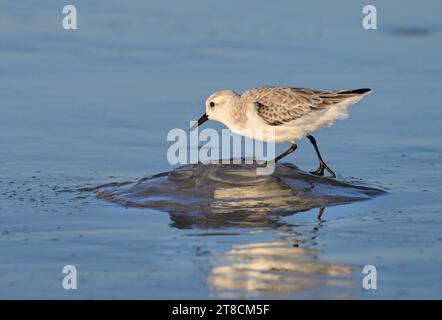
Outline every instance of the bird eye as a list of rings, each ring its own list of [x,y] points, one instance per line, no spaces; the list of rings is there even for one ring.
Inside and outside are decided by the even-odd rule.
[[[215,106],[215,103],[214,102],[210,102],[210,106],[213,107]]]

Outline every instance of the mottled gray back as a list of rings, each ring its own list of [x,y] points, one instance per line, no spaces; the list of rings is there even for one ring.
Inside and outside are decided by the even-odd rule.
[[[302,88],[280,87],[261,87],[259,88],[253,88],[245,92],[241,97],[241,102],[244,106],[250,103],[256,103],[258,115],[270,125],[278,125],[295,120],[311,112],[324,109],[353,97],[368,93],[370,89],[362,89],[346,91],[333,91],[329,92]]]

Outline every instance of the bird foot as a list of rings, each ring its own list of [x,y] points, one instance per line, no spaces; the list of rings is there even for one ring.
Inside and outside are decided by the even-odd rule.
[[[319,168],[314,171],[310,171],[310,173],[314,175],[323,176],[324,174],[324,168]]]
[[[314,171],[310,171],[310,173],[314,175],[323,176],[324,174],[324,170],[327,170],[330,174],[330,178],[336,178],[336,175],[333,170],[328,167],[325,163],[321,163],[319,168]]]

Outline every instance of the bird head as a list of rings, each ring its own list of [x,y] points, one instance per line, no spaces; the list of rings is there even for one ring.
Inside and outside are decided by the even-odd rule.
[[[224,90],[222,91],[216,92],[209,96],[206,101],[205,105],[206,111],[191,128],[192,130],[199,126],[208,120],[213,120],[218,121],[222,123],[227,124],[231,121],[231,110],[238,102],[240,96],[231,90]]]

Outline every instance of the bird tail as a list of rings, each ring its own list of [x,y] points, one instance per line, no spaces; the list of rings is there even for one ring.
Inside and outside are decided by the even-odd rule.
[[[337,93],[342,94],[346,94],[363,95],[363,96],[367,95],[372,92],[372,89],[368,88],[359,88],[361,89],[350,90],[340,91]]]
[[[362,88],[360,89],[351,90],[347,91],[342,91],[338,92],[338,95],[343,97],[347,97],[347,98],[350,102],[349,106],[350,105],[354,105],[367,95],[371,93],[372,90],[368,88]]]
[[[327,92],[323,92],[319,95],[323,100],[323,104],[331,106],[338,104],[345,101],[349,102],[349,105],[354,104],[361,100],[364,97],[369,94],[372,90],[368,88],[360,88],[362,89],[348,90],[343,90]]]

